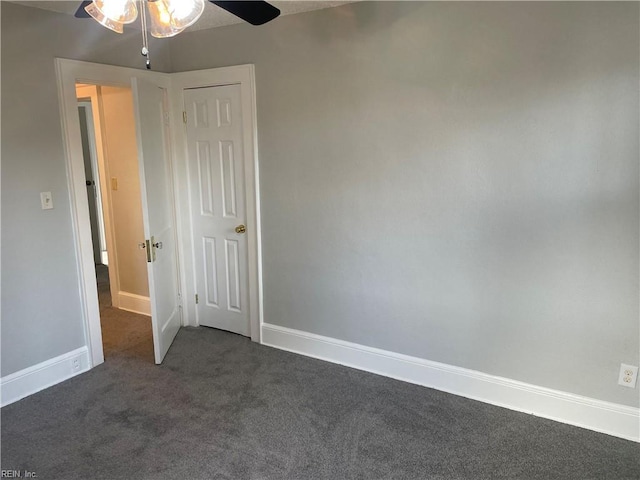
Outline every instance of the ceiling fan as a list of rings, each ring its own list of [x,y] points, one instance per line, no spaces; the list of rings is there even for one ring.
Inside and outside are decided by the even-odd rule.
[[[279,9],[265,1],[228,1],[208,0],[212,3],[253,25],[261,25],[270,21],[278,17],[280,13]],[[198,10],[200,4],[204,5],[204,1],[200,2],[196,1],[187,1],[147,0],[148,4],[155,4],[160,11],[171,12],[173,7],[178,4],[194,4]],[[88,18],[92,15],[86,9],[92,4],[96,5],[96,8],[100,10],[107,4],[114,4],[108,0],[97,2],[90,1],[83,1],[74,15],[78,18]],[[134,0],[120,0],[115,3],[130,9],[131,4],[135,5]],[[149,9],[153,6],[149,5]]]
[[[155,38],[165,38],[175,36],[196,22],[203,12],[205,5],[205,0],[89,0],[81,3],[75,14],[75,18],[92,18],[105,27],[118,33],[122,33],[124,25],[134,22],[138,17],[138,7],[141,11],[139,17],[141,22],[143,41],[142,55],[147,58],[147,68],[150,68],[147,29]],[[240,1],[229,1],[209,0],[210,2],[253,25],[261,25],[274,19],[280,15],[279,9],[265,1],[244,0]]]

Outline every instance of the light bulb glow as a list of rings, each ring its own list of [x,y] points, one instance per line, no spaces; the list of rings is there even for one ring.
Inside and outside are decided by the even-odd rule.
[[[157,38],[165,38],[175,36],[183,30],[173,27],[171,20],[171,14],[168,9],[166,3],[160,0],[156,0],[154,1],[148,2],[147,6],[150,19],[151,20],[148,26],[150,34]]]
[[[126,24],[131,23],[136,20],[138,14],[135,2],[135,0],[93,0],[92,5],[103,15],[107,18],[115,22]]]
[[[205,0],[143,0],[147,8],[150,20],[149,25],[149,31],[152,36],[159,38],[171,37],[176,35],[196,22],[204,12]],[[106,27],[119,33],[123,33],[123,24],[133,23],[138,16],[138,10],[136,6],[136,0],[93,0],[85,9],[96,21]]]
[[[192,1],[168,0],[169,8],[172,12],[172,16],[176,22],[189,22],[189,25],[193,24],[199,17],[202,13],[204,6],[204,1]]]
[[[173,26],[179,28],[186,28],[196,22],[201,15],[204,9],[204,0],[156,0],[152,3],[163,3],[163,9],[169,13]]]
[[[170,37],[176,35],[197,21],[204,9],[204,0],[152,0],[147,3],[150,19],[150,32],[152,36],[160,38]]]
[[[171,25],[171,15],[164,6],[165,5],[159,5],[159,15],[158,19],[161,24],[167,26]]]
[[[92,3],[85,7],[85,11],[100,24],[113,31],[122,34],[123,32],[123,24],[119,22],[114,21],[106,16]]]

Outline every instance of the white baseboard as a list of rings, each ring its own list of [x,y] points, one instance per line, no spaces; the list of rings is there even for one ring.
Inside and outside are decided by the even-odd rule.
[[[5,406],[84,372],[89,370],[89,361],[88,350],[85,346],[4,377],[0,378],[0,406]]]
[[[144,315],[151,316],[150,298],[143,296],[122,291],[118,292],[118,301],[120,309]]]
[[[269,324],[262,324],[262,344],[389,377],[439,390],[472,399],[630,440],[640,443],[640,409],[581,396],[436,362],[400,354],[314,334]]]

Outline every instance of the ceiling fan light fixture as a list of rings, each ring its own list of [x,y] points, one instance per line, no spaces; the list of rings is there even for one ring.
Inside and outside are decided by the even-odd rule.
[[[163,38],[173,36],[179,33],[196,22],[201,16],[205,6],[205,0],[149,0],[147,6],[151,22],[150,32],[154,37]]]
[[[111,19],[106,16],[92,3],[85,7],[85,10],[88,14],[99,23],[105,27],[117,33],[122,34],[123,32],[123,23],[115,21]]]
[[[98,10],[107,18],[115,22],[123,24],[128,24],[134,22],[138,15],[138,13],[135,0],[93,0],[92,5]]]
[[[172,21],[172,14],[168,7],[167,2],[159,0],[148,1],[147,6],[150,20],[149,27],[149,31],[151,35],[157,38],[165,38],[174,36],[181,32],[183,29],[176,27]]]
[[[82,0],[74,15],[77,18],[92,18],[105,27],[117,33],[123,33],[124,25],[134,22],[139,17],[142,34],[142,44],[141,53],[146,59],[146,67],[150,69],[148,34],[158,38],[173,37],[192,25],[202,16],[207,0]],[[209,0],[213,4],[253,25],[261,25],[272,20],[280,15],[280,10],[264,0],[231,1]]]

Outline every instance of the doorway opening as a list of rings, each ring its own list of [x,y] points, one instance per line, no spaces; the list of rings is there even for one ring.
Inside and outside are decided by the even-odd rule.
[[[55,63],[70,196],[78,274],[78,284],[83,313],[85,337],[89,367],[94,367],[104,362],[101,319],[96,284],[96,273],[87,197],[85,170],[80,130],[76,86],[80,84],[130,87],[133,98],[144,231],[147,259],[147,268],[154,358],[155,364],[161,364],[182,324],[198,326],[196,308],[199,296],[194,284],[193,242],[189,214],[190,197],[185,179],[188,175],[184,148],[184,90],[192,88],[240,84],[243,130],[241,143],[244,160],[246,228],[248,284],[247,301],[251,340],[261,342],[262,304],[260,233],[257,158],[257,131],[254,66],[246,65],[174,74],[170,74],[56,58]],[[108,267],[111,271],[113,256],[109,250]],[[229,112],[224,107],[220,113]],[[220,120],[230,120],[223,115]]]
[[[153,363],[154,352],[147,269],[147,258],[143,222],[133,97],[131,88],[89,84],[76,84],[76,92],[86,179],[87,198],[96,275],[103,349],[106,360],[120,356],[134,357]]]

